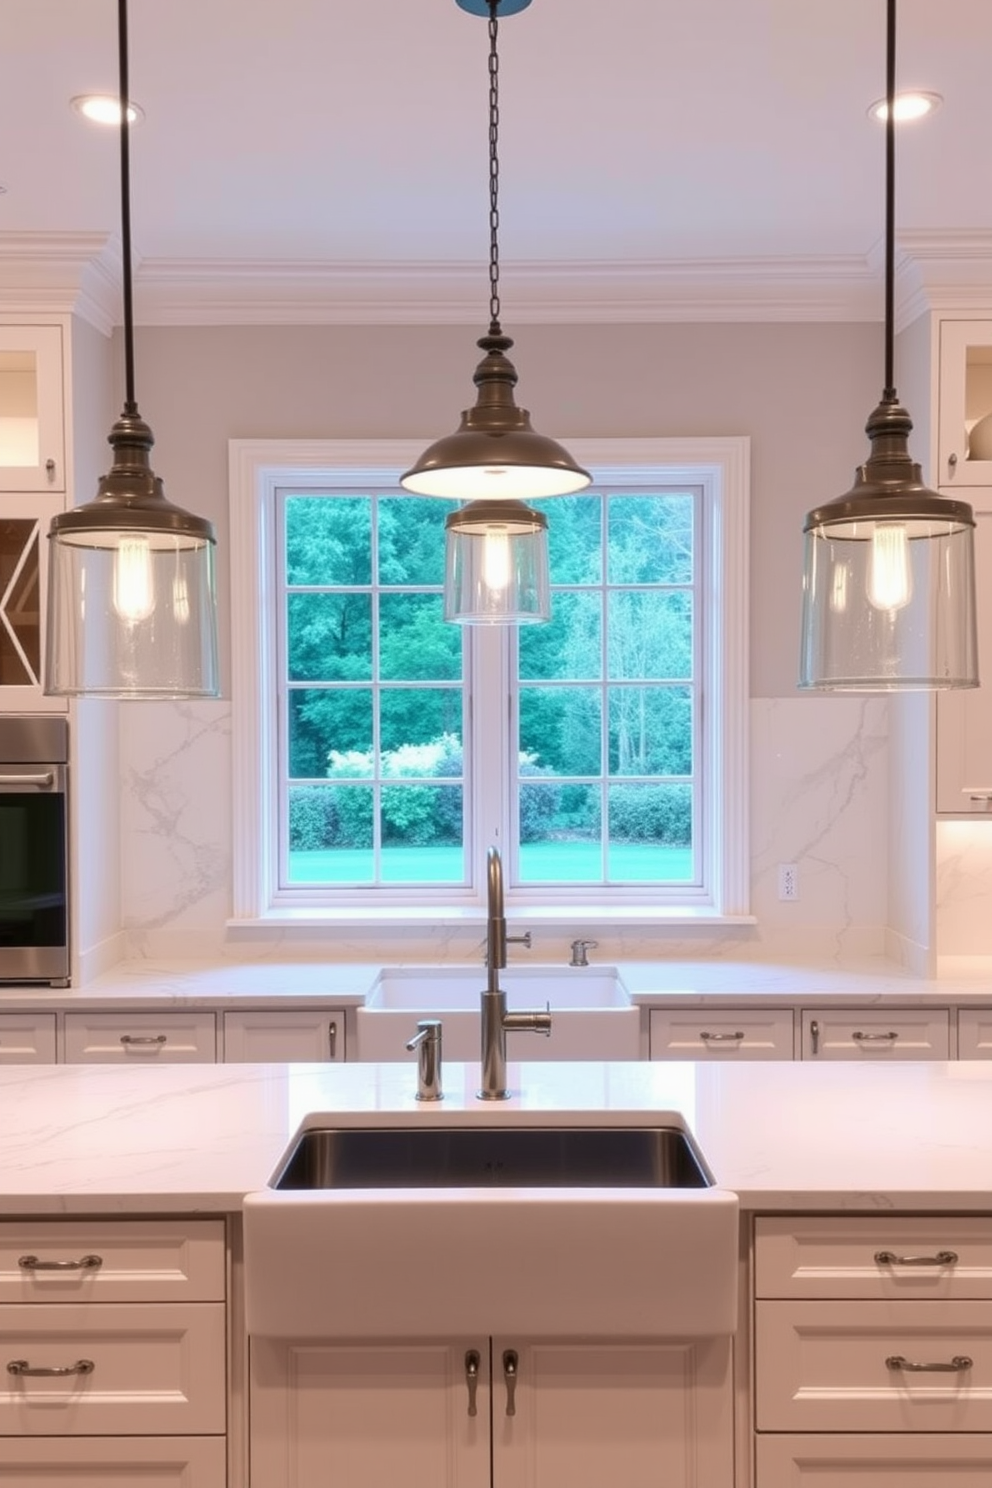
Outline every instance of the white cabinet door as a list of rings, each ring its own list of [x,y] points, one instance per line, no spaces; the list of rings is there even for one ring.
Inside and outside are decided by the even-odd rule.
[[[55,1014],[23,1012],[25,1013],[0,1013],[0,1065],[28,1063],[54,1063],[56,1059]]]
[[[939,422],[937,482],[940,488],[951,491],[956,487],[963,487],[962,497],[968,499],[968,487],[992,487],[992,459],[970,457],[970,431],[978,421],[992,412],[992,320],[948,320],[941,320],[939,336]]]
[[[326,1009],[319,1011],[296,1010],[274,1011],[224,1012],[223,1019],[225,1062],[342,1062],[345,1057],[345,1022],[343,1009]]]
[[[493,1488],[643,1488],[729,1488],[733,1481],[731,1343],[728,1339],[691,1341],[558,1343],[500,1338],[493,1339]]]
[[[252,1339],[250,1349],[251,1488],[490,1488],[489,1340],[428,1343],[334,1343]],[[334,1285],[335,1277],[329,1276],[321,1284]]]
[[[756,1488],[911,1488],[987,1488],[992,1478],[992,1435],[979,1434],[958,1436],[921,1433],[910,1435],[876,1435],[812,1434],[802,1435],[759,1435],[756,1448]]]
[[[992,1008],[984,1009],[961,1009],[958,1013],[958,1058],[963,1060],[992,1058]]]
[[[806,1009],[801,1014],[802,1059],[858,1059],[891,1061],[914,1060],[946,1060],[950,1057],[949,1012],[944,1009],[909,1009],[901,1007],[886,1011],[880,1008],[850,1009]]]
[[[29,1438],[9,1439],[0,1444],[0,1481],[14,1488],[200,1488],[227,1488],[226,1449],[224,1437],[191,1437],[175,1436],[134,1438]]]
[[[7,323],[0,326],[0,491],[36,492],[66,490],[62,327],[58,325],[18,325]]]
[[[65,1059],[67,1063],[213,1062],[215,1058],[215,1017],[214,1013],[134,1012],[125,1011],[120,1013],[67,1013],[65,1017]]]
[[[718,1010],[701,1012],[697,1009],[652,1010],[650,1014],[650,1059],[655,1060],[678,1059],[730,1059],[734,1061],[780,1059],[793,1059],[793,1012],[788,1008]]]
[[[974,492],[976,522],[975,545],[977,618],[981,685],[977,688],[937,692],[936,697],[936,806],[939,814],[954,815],[992,815],[992,497],[989,492]]]

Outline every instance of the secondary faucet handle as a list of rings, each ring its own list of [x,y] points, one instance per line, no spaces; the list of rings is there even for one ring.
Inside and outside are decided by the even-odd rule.
[[[571,958],[568,964],[572,967],[585,967],[589,965],[587,951],[598,947],[598,941],[591,939],[576,939],[571,942]]]
[[[420,1101],[438,1101],[443,1099],[442,1080],[442,1024],[440,1020],[426,1019],[418,1022],[418,1032],[405,1044],[408,1051],[418,1051],[418,1086],[415,1098]]]

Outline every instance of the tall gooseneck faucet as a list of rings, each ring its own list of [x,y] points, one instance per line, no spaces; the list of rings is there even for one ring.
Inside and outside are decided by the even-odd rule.
[[[487,861],[487,934],[486,943],[487,987],[481,994],[481,1051],[482,1085],[477,1098],[485,1100],[503,1100],[511,1094],[506,1087],[506,1033],[512,1031],[529,1031],[550,1035],[552,1022],[549,1006],[545,1011],[509,1012],[506,1005],[506,992],[500,987],[499,972],[507,966],[507,940],[501,860],[497,848],[489,847]]]

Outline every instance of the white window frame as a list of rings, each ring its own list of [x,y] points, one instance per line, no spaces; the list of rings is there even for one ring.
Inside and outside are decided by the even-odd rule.
[[[356,485],[398,486],[398,475],[416,460],[429,439],[414,440],[229,441],[230,514],[233,843],[233,923],[315,927],[353,922],[403,925],[426,919],[435,924],[456,923],[475,916],[485,901],[485,880],[465,890],[437,888],[430,904],[414,905],[403,892],[330,906],[325,891],[306,904],[298,894],[290,905],[278,895],[277,789],[278,723],[272,703],[278,692],[277,650],[271,609],[282,600],[276,584],[274,505],[278,488],[326,489],[328,474]],[[542,890],[508,890],[508,900],[527,907],[527,917],[572,924],[578,903],[600,923],[754,923],[749,908],[750,881],[748,732],[749,502],[750,441],[744,436],[694,439],[568,440],[574,458],[592,472],[597,488],[622,483],[689,484],[702,487],[707,516],[701,561],[710,608],[703,631],[699,749],[704,798],[701,862],[708,867],[706,887],[694,897],[659,903],[657,888],[626,892],[599,889],[602,901],[594,906],[580,886],[552,894]]]

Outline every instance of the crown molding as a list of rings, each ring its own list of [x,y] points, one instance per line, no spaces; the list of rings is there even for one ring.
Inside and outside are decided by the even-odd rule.
[[[896,329],[900,330],[924,313],[937,312],[968,316],[992,305],[992,232],[972,230],[904,232],[897,236],[901,258],[896,270]]]
[[[76,314],[106,335],[110,334],[120,315],[120,250],[118,242],[104,234],[0,232],[0,309],[7,313]]]

